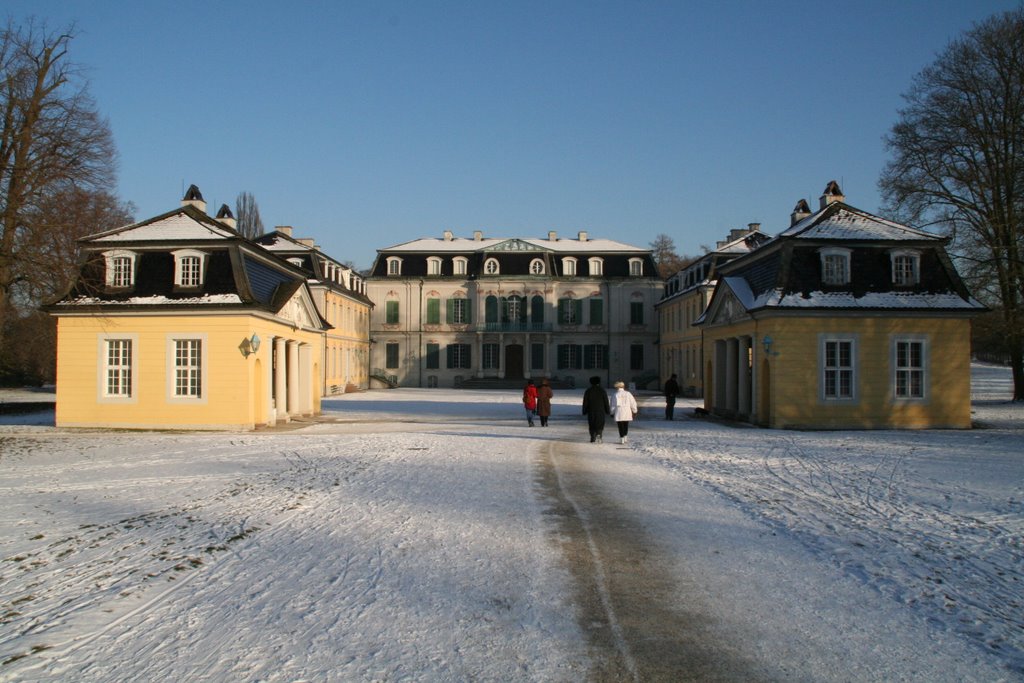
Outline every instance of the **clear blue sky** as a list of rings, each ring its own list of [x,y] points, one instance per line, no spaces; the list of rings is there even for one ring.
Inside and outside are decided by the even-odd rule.
[[[119,196],[136,204],[139,220],[173,209],[190,183],[198,184],[213,212],[245,190],[255,195],[265,226],[291,225],[334,257],[368,268],[379,248],[453,229],[457,235],[540,237],[552,230],[571,237],[579,230],[645,247],[660,233],[671,236],[679,253],[696,254],[734,228],[758,221],[767,233],[781,232],[797,199],[816,201],[830,178],[839,180],[850,204],[871,211],[878,210],[877,180],[887,158],[883,142],[913,77],[971,23],[1018,5],[1016,0],[895,0],[860,2],[658,2],[478,1],[278,2],[5,0],[0,12],[20,22],[32,14],[54,28],[77,22],[72,59],[87,67],[93,96],[110,121],[119,152]]]

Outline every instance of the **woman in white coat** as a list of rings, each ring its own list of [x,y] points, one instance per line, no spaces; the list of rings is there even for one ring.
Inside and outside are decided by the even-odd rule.
[[[635,399],[631,393],[625,389],[625,385],[623,381],[619,381],[614,384],[616,390],[611,399],[611,413],[617,425],[621,444],[627,443],[629,425],[632,420],[638,411],[638,407]]]

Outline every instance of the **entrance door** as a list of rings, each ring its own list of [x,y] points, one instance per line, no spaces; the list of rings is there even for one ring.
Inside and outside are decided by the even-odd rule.
[[[510,379],[522,379],[524,376],[524,366],[523,362],[524,356],[524,347],[521,345],[508,345],[505,349],[505,378]]]

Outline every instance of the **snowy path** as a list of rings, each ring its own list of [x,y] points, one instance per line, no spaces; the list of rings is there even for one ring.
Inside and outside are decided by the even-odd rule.
[[[772,433],[695,420],[661,421],[658,398],[647,400],[628,447],[587,442],[576,393],[562,392],[550,428],[526,428],[515,397],[498,393],[397,390],[348,396],[328,402],[335,420],[292,431],[234,434],[60,432],[42,423],[0,430],[0,681],[232,680],[239,681],[499,680],[504,681],[673,680],[683,676],[729,680],[850,681],[1024,680],[1024,513],[1024,431],[1021,410],[979,395],[978,417],[999,428],[959,432]]]

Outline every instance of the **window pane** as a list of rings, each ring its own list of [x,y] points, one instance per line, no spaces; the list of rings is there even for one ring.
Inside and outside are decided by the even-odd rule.
[[[201,397],[201,340],[195,339],[175,340],[175,395],[186,397]]]

